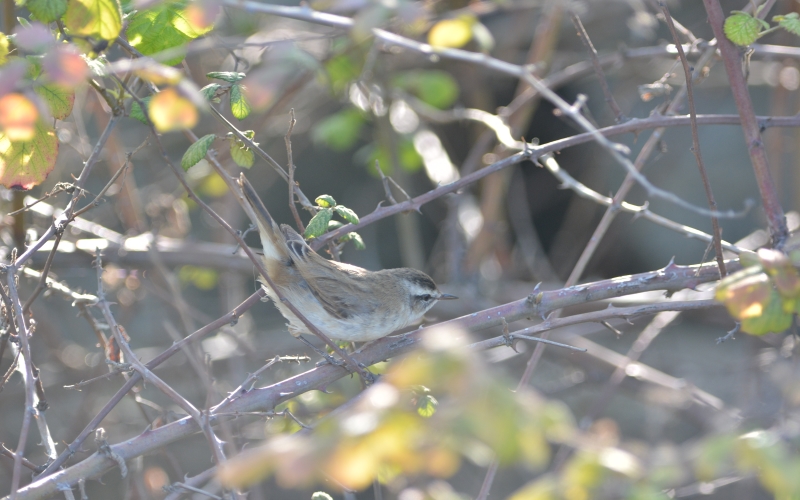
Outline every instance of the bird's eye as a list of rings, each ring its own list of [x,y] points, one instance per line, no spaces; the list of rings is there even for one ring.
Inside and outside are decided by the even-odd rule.
[[[424,294],[419,297],[421,300],[426,302],[431,300],[432,296],[428,294]]]

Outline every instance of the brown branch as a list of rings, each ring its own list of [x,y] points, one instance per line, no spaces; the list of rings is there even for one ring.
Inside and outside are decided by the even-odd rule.
[[[660,0],[659,5],[675,42],[685,75],[685,82],[690,113],[693,148],[692,148],[698,167],[710,209],[716,212],[717,206],[701,154],[698,129],[696,118],[697,117],[694,99],[692,82],[693,76],[687,59],[682,47],[671,15],[665,3]],[[711,216],[713,243],[717,261],[722,278],[727,275],[721,245],[721,233],[718,218]]]
[[[386,337],[376,341],[354,356],[361,364],[368,365],[409,352],[414,349],[428,331],[445,327],[477,330],[500,325],[503,317],[508,323],[532,316],[545,315],[551,311],[569,306],[653,290],[675,290],[694,287],[701,283],[713,281],[720,277],[717,265],[679,266],[671,264],[663,269],[630,276],[625,282],[611,279],[558,290],[538,292],[524,299],[421,329],[403,336]],[[350,373],[343,366],[323,365],[267,387],[248,391],[224,405],[215,407],[213,413],[239,413],[264,409],[271,410],[277,405],[308,391],[323,388]],[[72,467],[40,479],[20,490],[19,500],[41,499],[56,492],[58,484],[74,485],[82,478],[87,479],[96,476],[118,465],[115,461],[102,454],[95,454]],[[188,417],[112,446],[113,451],[126,460],[149,452],[197,432],[198,428]],[[740,269],[738,262],[730,261],[727,266],[733,271]],[[148,364],[167,358],[162,354]]]
[[[300,234],[305,234],[305,228],[301,218],[300,217],[295,204],[295,189],[296,183],[294,179],[295,169],[296,168],[293,162],[293,157],[291,139],[292,132],[296,123],[293,107],[290,111],[290,122],[288,130],[284,137],[287,154],[287,158],[289,198],[289,204],[291,212],[294,218]]]
[[[741,66],[739,51],[725,36],[723,28],[725,17],[718,0],[703,0],[709,22],[716,37],[734,100],[740,115],[743,132],[761,197],[773,245],[780,249],[788,236],[788,231],[785,216],[769,168],[768,158],[763,143],[758,123]]]
[[[570,11],[570,17],[573,24],[577,30],[578,35],[589,53],[594,71],[600,84],[606,102],[614,114],[616,123],[621,123],[627,119],[612,94],[609,88],[608,83],[599,60],[597,52],[593,44],[580,19],[574,11]]]

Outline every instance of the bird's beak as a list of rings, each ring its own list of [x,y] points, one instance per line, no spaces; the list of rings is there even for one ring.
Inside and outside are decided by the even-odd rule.
[[[438,300],[449,300],[458,299],[458,297],[454,295],[448,294],[441,294],[438,298]]]

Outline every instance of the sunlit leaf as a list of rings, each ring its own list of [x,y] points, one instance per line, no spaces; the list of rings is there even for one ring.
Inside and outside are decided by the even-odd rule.
[[[792,12],[786,15],[779,15],[773,17],[773,21],[778,23],[778,25],[787,31],[791,33],[796,35],[800,35],[800,15],[796,12]]]
[[[146,117],[138,102],[133,101],[131,105],[131,109],[129,115],[129,117],[137,120],[141,122],[146,125],[149,124]],[[147,96],[140,99],[146,106],[148,106],[152,96]]]
[[[79,35],[91,36],[111,41],[115,39],[120,33],[122,28],[122,16],[120,4],[117,0],[69,0],[64,18],[64,22],[70,32]]]
[[[428,43],[435,48],[459,48],[465,45],[471,40],[473,35],[472,26],[474,19],[467,17],[461,17],[454,19],[447,19],[437,22],[431,29],[428,34]]]
[[[150,63],[145,67],[141,67],[135,70],[136,75],[156,85],[170,85],[179,83],[183,76],[180,71],[172,67],[161,64]]]
[[[761,266],[770,277],[780,294],[785,298],[792,298],[797,297],[800,292],[800,277],[797,270],[792,263],[788,255],[778,250],[762,248],[758,250],[758,257]]]
[[[244,168],[250,168],[254,165],[255,157],[254,152],[241,141],[231,135],[229,138],[230,144],[230,153],[232,158],[236,164]]]
[[[33,89],[46,103],[50,112],[55,119],[63,120],[71,114],[75,98],[75,92],[57,85],[49,84],[44,85],[37,86]]]
[[[358,139],[361,131],[366,122],[360,111],[354,108],[349,108],[329,116],[317,123],[312,132],[312,136],[315,141],[323,143],[335,151],[342,151],[350,149]]]
[[[214,134],[209,134],[200,138],[189,147],[184,154],[181,160],[181,165],[184,170],[187,171],[205,157],[208,151],[216,137]]]
[[[218,272],[215,270],[210,268],[187,265],[181,267],[178,273],[179,280],[185,284],[192,284],[198,289],[206,291],[214,289],[216,287],[218,280]]]
[[[139,11],[131,16],[126,33],[130,44],[146,55],[154,55],[166,50],[182,47],[190,41],[210,31],[214,26],[201,26],[194,23],[191,17],[185,13],[186,1],[168,1],[148,9]],[[161,62],[170,66],[180,63],[183,59],[185,54],[181,50],[179,54],[170,56]]]
[[[352,210],[344,206],[340,205],[336,205],[334,208],[337,214],[348,222],[352,224],[359,224],[359,218],[357,214]]]
[[[230,105],[233,116],[240,120],[242,120],[248,116],[251,111],[251,107],[243,93],[243,86],[237,84],[233,84],[230,90]]]
[[[332,209],[328,208],[324,208],[315,214],[306,227],[304,235],[306,239],[316,238],[322,235],[327,231],[328,223],[331,220],[333,213]]]
[[[336,220],[332,220],[330,221],[329,221],[327,230],[328,232],[332,231],[341,227],[343,227],[343,223]]]
[[[317,491],[311,495],[311,500],[333,500],[333,498],[328,493],[321,491]]]
[[[393,79],[393,84],[415,95],[421,100],[430,105],[440,109],[444,109],[452,105],[458,97],[459,93],[459,87],[457,81],[448,73],[444,71],[434,70],[414,70],[402,73]]]
[[[53,22],[59,19],[66,13],[67,7],[67,0],[27,0],[25,7],[34,15],[36,19],[42,22],[47,23]]]
[[[35,133],[32,139],[25,141],[13,141],[6,134],[0,133],[0,184],[6,187],[28,189],[43,182],[54,167],[58,154],[58,140],[52,127],[39,120],[35,126]]]
[[[319,206],[325,208],[333,208],[336,204],[336,200],[331,196],[326,194],[318,196],[315,200],[315,203]]]
[[[0,32],[0,65],[6,64],[9,51],[9,42],[8,38],[5,34]]]
[[[213,172],[205,178],[197,190],[202,194],[210,197],[217,198],[223,196],[229,192],[229,189],[223,178],[216,172]]]
[[[430,394],[423,394],[418,397],[416,406],[417,408],[417,413],[421,416],[427,418],[431,417],[436,411],[438,405],[438,401],[435,397]]]
[[[222,80],[229,83],[236,83],[243,79],[246,76],[245,73],[237,72],[210,72],[205,75],[209,78]]]
[[[746,46],[755,42],[760,36],[761,31],[769,27],[767,23],[744,12],[738,11],[733,11],[731,16],[726,19],[723,26],[726,37],[732,42],[737,45]]]
[[[162,132],[166,132],[194,127],[197,123],[199,116],[198,111],[192,102],[179,94],[174,88],[168,88],[152,96],[148,108],[148,113],[151,120],[158,131]]]
[[[39,113],[35,105],[26,97],[18,93],[11,93],[0,97],[0,133],[6,138],[11,141],[27,141],[32,140],[36,132],[36,124],[38,119]]]
[[[472,32],[473,38],[476,42],[481,52],[488,53],[495,47],[495,40],[492,34],[484,24],[476,21],[472,26]]]
[[[720,282],[715,293],[716,299],[724,304],[732,316],[737,319],[757,317],[762,314],[771,295],[772,286],[767,275],[758,268],[752,267],[730,275]]]
[[[770,293],[766,303],[761,304],[762,309],[761,314],[747,317],[741,320],[741,328],[744,332],[755,335],[762,335],[768,333],[781,333],[790,327],[792,322],[793,316],[792,312],[787,312],[784,308],[782,299],[779,293],[774,289],[770,287]]]

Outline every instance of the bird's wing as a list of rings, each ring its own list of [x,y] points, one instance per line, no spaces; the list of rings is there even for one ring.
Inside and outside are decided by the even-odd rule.
[[[317,254],[294,229],[286,225],[282,225],[281,229],[286,240],[289,251],[297,269],[325,310],[335,317],[344,319],[374,311],[372,294],[364,288],[365,283],[362,277],[368,272],[361,268],[328,260]]]

